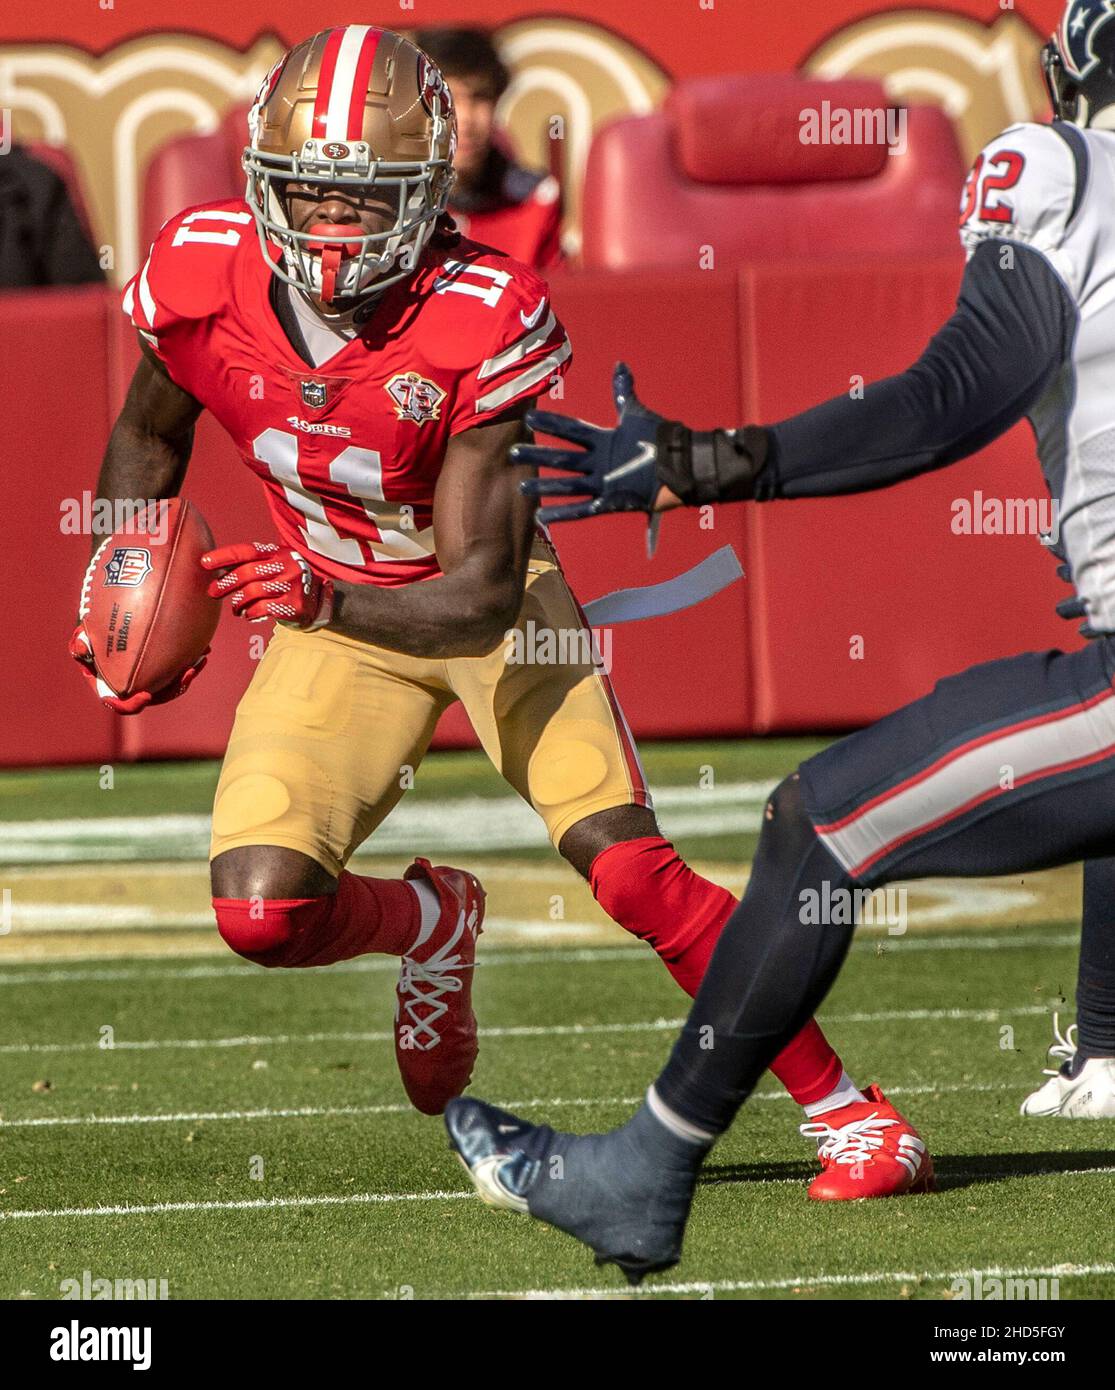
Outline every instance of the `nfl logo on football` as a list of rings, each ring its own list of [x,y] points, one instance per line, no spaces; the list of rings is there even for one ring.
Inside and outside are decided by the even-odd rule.
[[[138,587],[152,570],[150,550],[139,547],[115,548],[105,567],[104,586]]]

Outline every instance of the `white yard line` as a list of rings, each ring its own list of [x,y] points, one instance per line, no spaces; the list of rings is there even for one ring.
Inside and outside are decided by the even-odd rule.
[[[0,1055],[31,1055],[90,1052],[225,1049],[329,1043],[383,1043],[393,1041],[393,1030],[320,1032],[299,1034],[238,1035],[210,1038],[115,1040],[110,1048],[94,1041],[55,1043],[0,1043]],[[1052,1015],[1053,1005],[1032,1005],[1011,1008],[965,1009],[920,1009],[821,1015],[825,1025],[869,1024],[886,1022],[965,1021],[994,1023],[1004,1018]],[[499,1026],[479,1029],[483,1038],[525,1038],[602,1035],[647,1032],[672,1032],[681,1028],[684,1018],[593,1024]]]
[[[386,1115],[420,1116],[409,1103],[398,1102],[359,1106],[268,1108],[246,1110],[91,1116],[43,1117],[8,1120],[0,1120],[0,1129],[99,1126],[125,1126],[164,1123],[190,1123],[311,1118],[344,1118]],[[562,1098],[510,1101],[505,1106],[524,1110],[542,1107],[562,1108],[638,1104],[637,1098],[601,1099],[589,1098]]]
[[[0,1220],[24,1220],[52,1218],[153,1215],[169,1213],[318,1207],[455,1200],[471,1197],[471,1192],[445,1191],[440,1192],[399,1194],[393,1193],[369,1193],[226,1201],[203,1201],[158,1203],[144,1206],[126,1205],[50,1210],[26,1210],[0,1211]]]
[[[282,972],[270,973],[250,965],[227,964],[142,967],[126,966],[91,969],[62,969],[58,959],[23,962],[0,974],[0,987],[7,986],[167,979],[182,980],[251,976],[260,979],[282,977]],[[852,946],[853,951],[885,954],[948,951],[969,951],[978,953],[1016,949],[1061,949],[1079,945],[1079,931],[975,936],[961,934],[920,937],[861,936]],[[545,963],[590,964],[619,960],[656,963],[651,949],[635,944],[628,947],[535,950],[530,948],[485,950],[482,945],[479,960],[481,969]],[[392,957],[366,957],[327,968],[336,973],[397,973],[399,963]],[[94,950],[66,955],[63,962],[77,965],[104,959],[103,951]],[[152,960],[195,959],[167,953]],[[554,927],[553,936],[560,937],[560,924],[545,924]],[[227,959],[228,952],[214,953],[214,959]],[[4,938],[0,937],[0,957],[2,961]]]
[[[168,1202],[143,1205],[128,1204],[79,1208],[0,1210],[0,1221],[75,1218],[147,1216],[165,1214],[391,1204],[473,1199],[473,1190],[438,1191],[415,1193],[365,1193],[230,1200]],[[900,1282],[953,1277],[976,1272],[961,1270],[944,1273],[886,1271],[862,1276],[848,1275],[834,1276],[802,1274],[777,1281],[725,1281],[711,1286],[722,1291],[786,1287],[813,1286],[834,1280],[851,1284],[892,1280]],[[1082,1266],[1050,1266],[1044,1270],[1046,1277],[1115,1273],[1115,1264]],[[970,1176],[985,1178],[1023,1178],[1045,1176],[1041,1174],[1021,1174],[1013,1170],[983,1170]],[[563,1290],[509,1291],[474,1296],[562,1296]],[[1109,1175],[1115,1172],[1111,1167],[1058,1172],[1057,1177]],[[695,1283],[682,1286],[658,1285],[648,1292],[698,1291],[710,1288],[708,1284]],[[1037,1272],[1010,1271],[1010,1277],[1041,1277]],[[1008,1271],[983,1270],[984,1275],[1000,1274],[1007,1278]],[[583,1290],[585,1294],[607,1295],[605,1290]],[[581,1291],[569,1290],[567,1296],[578,1296]],[[777,1179],[779,1185],[798,1179]]]
[[[869,1285],[934,1283],[963,1278],[1035,1279],[1040,1278],[1071,1279],[1115,1274],[1115,1264],[1102,1263],[1085,1265],[1071,1264],[1012,1268],[994,1267],[957,1269],[945,1271],[877,1271],[860,1274],[830,1274],[811,1272],[772,1279],[695,1281],[653,1284],[637,1291],[623,1288],[603,1289],[598,1287],[519,1290],[491,1290],[465,1295],[475,1299],[526,1299],[535,1300],[645,1298],[663,1295],[777,1291],[831,1287],[853,1287]]]
[[[129,966],[69,970],[59,969],[54,961],[26,962],[17,969],[0,973],[0,987],[24,984],[55,984],[165,979],[183,981],[221,978],[252,977],[258,980],[289,978],[289,972],[270,972],[249,964],[161,966],[151,969]],[[512,965],[534,965],[551,962],[570,964],[596,964],[615,960],[655,962],[656,958],[648,947],[634,944],[626,947],[540,950],[527,949],[481,950],[480,961],[482,969]],[[399,961],[396,957],[370,956],[324,968],[334,974],[375,973],[399,974]],[[103,953],[94,951],[77,960],[103,960]],[[228,960],[230,954],[226,949],[218,959]],[[184,959],[168,955],[159,959]]]
[[[50,933],[92,933],[131,930],[205,929],[213,933],[217,943],[215,918],[212,909],[191,913],[171,908],[154,908],[143,905],[112,905],[96,903],[23,902],[17,897],[13,903],[10,928],[13,941],[18,942],[23,936]],[[613,935],[616,929],[614,923],[493,916],[484,921],[484,932],[499,936],[511,935],[541,940]]]
[[[209,850],[210,818],[207,814],[101,817],[2,822],[3,854],[25,863],[65,863],[75,858],[131,861],[153,857],[204,860]],[[544,825],[517,796],[474,796],[402,801],[362,851],[377,855],[412,852],[414,845],[421,845],[424,853],[434,852],[544,847],[549,843]],[[706,836],[757,831],[761,825],[761,806],[776,782],[731,782],[709,788],[666,786],[655,791],[656,809],[664,815],[666,835]]]
[[[0,1129],[147,1125],[152,1124],[295,1119],[306,1118],[345,1118],[384,1115],[419,1116],[410,1104],[398,1102],[353,1106],[259,1108],[250,1110],[192,1111],[108,1115],[46,1116],[0,1119]],[[581,1107],[633,1107],[641,1102],[642,1096],[613,1097],[537,1098],[494,1102],[511,1111]],[[927,1083],[887,1086],[889,1097],[1000,1092],[1005,1089],[1002,1082]],[[791,1099],[786,1091],[779,1089],[753,1093],[750,1102],[787,1102]]]

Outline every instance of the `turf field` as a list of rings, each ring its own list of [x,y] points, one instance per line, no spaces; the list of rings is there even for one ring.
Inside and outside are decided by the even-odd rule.
[[[204,858],[214,764],[119,767],[109,788],[97,768],[0,776],[3,912],[0,922],[0,1297],[53,1298],[66,1278],[166,1279],[170,1298],[631,1295],[569,1238],[479,1204],[447,1149],[440,1123],[409,1110],[398,1082],[389,1034],[395,962],[374,957],[324,971],[266,972],[236,961],[210,926]],[[947,1298],[954,1275],[979,1270],[1058,1280],[1060,1298],[1115,1297],[1109,1214],[1115,1201],[1115,1123],[1021,1120],[1016,1109],[1044,1066],[1052,1010],[1072,1001],[1079,874],[1067,870],[1024,879],[911,885],[907,933],[864,928],[822,1018],[858,1080],[880,1082],[920,1126],[935,1156],[941,1191],[932,1197],[825,1207],[806,1202],[811,1152],[795,1130],[800,1116],[769,1078],[715,1154],[696,1202],[684,1263],[637,1296]],[[476,1092],[568,1128],[609,1127],[625,1117],[665,1056],[686,1003],[651,953],[605,921],[584,886],[549,849],[536,824],[479,756],[431,755],[407,797],[354,868],[395,875],[416,852],[477,869],[489,892],[475,993],[483,1034]],[[664,827],[692,863],[738,892],[743,886],[766,790],[817,743],[778,742],[650,747],[645,759]]]

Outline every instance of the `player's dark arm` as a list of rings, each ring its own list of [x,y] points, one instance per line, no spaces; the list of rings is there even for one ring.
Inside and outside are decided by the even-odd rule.
[[[1078,316],[1067,290],[1044,256],[1015,242],[982,242],[966,268],[956,311],[931,341],[921,358],[906,372],[868,386],[859,400],[843,395],[765,430],[766,455],[755,477],[754,494],[758,499],[828,496],[880,488],[946,465],[978,451],[1022,419],[1037,402],[1068,359]],[[742,477],[725,479],[725,497],[748,492]]]
[[[616,398],[621,420],[609,431],[547,413],[533,412],[529,424],[584,448],[578,452],[528,446],[515,451],[518,459],[579,474],[527,484],[535,496],[589,496],[591,501],[564,505],[546,514],[553,521],[615,510],[661,510],[668,505],[828,496],[877,489],[941,467],[977,451],[1026,416],[1068,359],[1078,316],[1067,290],[1044,256],[1017,242],[982,242],[967,266],[955,312],[908,371],[867,386],[861,397],[841,396],[772,426],[698,432],[658,416],[637,401],[627,368],[616,369]]]
[[[158,500],[175,496],[180,491],[192,450],[195,424],[203,406],[173,381],[158,358],[141,342],[142,355],[131,381],[123,407],[113,427],[98,477],[97,496],[110,502]]]
[[[330,629],[411,655],[440,658],[483,655],[495,648],[515,621],[521,605],[533,528],[534,505],[520,493],[519,483],[531,470],[507,465],[508,449],[525,435],[521,412],[455,435],[449,444],[435,494],[432,517],[442,577],[390,589],[367,584],[337,583]]]

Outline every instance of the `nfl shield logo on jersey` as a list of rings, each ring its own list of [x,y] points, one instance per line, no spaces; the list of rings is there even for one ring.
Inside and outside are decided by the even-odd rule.
[[[150,551],[139,547],[115,548],[105,567],[104,586],[138,587],[152,570]]]
[[[437,420],[440,415],[440,407],[447,394],[443,388],[412,371],[395,375],[384,387],[396,405],[396,414],[400,420],[410,420],[419,425],[428,420]]]
[[[300,384],[303,403],[309,408],[321,409],[326,406],[328,398],[328,390],[325,382],[318,381],[302,380]]]

